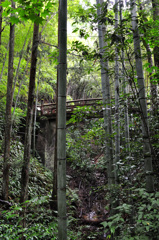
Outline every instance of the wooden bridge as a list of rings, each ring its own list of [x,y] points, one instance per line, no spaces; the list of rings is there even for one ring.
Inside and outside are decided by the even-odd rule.
[[[94,114],[99,117],[103,115],[102,106],[101,108],[102,102],[102,98],[92,98],[90,99],[79,99],[70,101],[66,101],[66,109],[67,119],[69,119],[73,113],[75,109],[78,109],[78,107],[85,107],[85,114],[87,115],[91,114],[92,115]],[[47,103],[43,104],[43,102],[41,105],[37,105],[38,116],[45,116],[49,118],[55,119],[56,117],[56,103]]]
[[[79,99],[70,101],[66,101],[66,114],[67,120],[70,119],[72,114],[74,114],[83,113],[84,117],[89,118],[99,118],[103,117],[103,103],[102,98],[90,98],[86,99]],[[37,115],[38,117],[45,116],[49,119],[56,119],[56,103],[41,103],[41,105],[37,105],[37,110],[38,114]],[[138,105],[137,107],[131,106],[134,100],[131,96],[130,98],[129,96],[128,101],[129,102],[128,107],[130,112],[140,112],[140,109]],[[111,108],[112,114],[114,113],[114,107]],[[78,112],[78,107],[83,107],[83,109],[80,109]],[[123,105],[125,104],[125,100],[123,100]],[[147,104],[150,104],[150,101],[148,101]]]
[[[41,103],[43,104],[37,106],[38,113],[37,116],[37,121],[39,124],[39,128],[37,128],[36,147],[36,149],[42,160],[44,165],[49,168],[53,170],[53,162],[55,150],[55,146],[56,124],[56,103]],[[87,118],[102,118],[103,116],[103,107],[102,98],[93,98],[91,99],[80,99],[66,102],[66,112],[67,120],[69,120],[73,114],[76,114],[78,120],[82,120]],[[139,107],[131,107],[131,103],[129,106],[129,111],[133,112],[131,111],[139,112]],[[115,110],[114,106],[113,108],[112,106],[112,114],[114,114]],[[129,98],[129,103],[133,102],[133,99]],[[78,107],[82,107],[84,108],[80,108],[78,111]]]
[[[103,117],[103,112],[104,108],[102,107],[103,103],[102,98],[89,98],[87,99],[79,99],[70,101],[66,101],[66,114],[67,120],[70,119],[72,114],[79,113],[83,112],[84,117],[89,118],[99,118]],[[41,103],[41,105],[37,105],[37,110],[38,114],[37,115],[38,117],[42,116],[46,116],[49,119],[56,119],[56,103]],[[130,97],[128,99],[128,107],[130,112],[141,112],[140,108],[139,106],[133,107],[132,104],[134,100],[134,98]],[[81,108],[78,112],[78,107],[84,107],[82,110]],[[111,108],[112,114],[114,111],[114,107]],[[149,106],[150,103],[150,100],[146,102]],[[123,105],[125,104],[125,100],[123,98]]]
[[[36,119],[39,125],[36,132],[36,150],[39,155],[41,158],[44,165],[48,168],[53,169],[53,162],[55,151],[55,146],[56,124],[56,113],[57,109],[56,107],[56,103],[42,103],[41,105],[37,105],[37,119]],[[68,121],[70,119],[72,115],[77,113],[77,117],[80,121],[86,118],[102,118],[103,116],[102,98],[94,98],[90,99],[80,99],[66,102],[66,116]],[[83,108],[78,110],[78,107],[83,107]]]

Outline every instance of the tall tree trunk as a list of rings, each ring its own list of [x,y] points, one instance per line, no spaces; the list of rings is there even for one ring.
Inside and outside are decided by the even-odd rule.
[[[41,68],[41,59],[40,59],[39,64],[39,68],[38,75],[37,84],[36,97],[35,101],[34,114],[33,129],[33,155],[35,158],[36,154],[36,128],[37,112],[38,96],[39,84],[40,80],[40,76],[41,70],[40,72]],[[38,57],[40,58],[40,56]]]
[[[129,122],[128,105],[128,99],[127,94],[129,93],[128,88],[128,84],[126,80],[125,73],[125,61],[124,44],[124,36],[122,35],[121,34],[122,44],[121,60],[122,64],[122,81],[123,85],[124,101],[124,121],[125,137],[125,141],[124,141],[126,153],[127,155],[126,157],[129,162],[130,162],[130,139]],[[131,172],[129,172],[129,180],[128,193],[130,197],[129,198],[129,202],[132,206],[131,210],[130,223],[131,224],[133,224],[134,211],[133,202],[133,198],[131,198],[132,176]],[[121,30],[123,27],[123,0],[121,0],[119,1],[120,7],[120,20]]]
[[[5,129],[4,150],[4,156],[3,175],[2,194],[3,199],[7,200],[8,199],[9,179],[10,158],[10,151],[11,131],[11,117],[12,99],[12,95],[13,75],[13,70],[14,50],[14,41],[15,29],[15,25],[10,24],[10,31],[9,48],[9,52],[8,71],[7,92],[6,106],[6,110]],[[15,4],[12,0],[12,8],[15,8]]]
[[[154,190],[153,175],[152,177],[153,172],[152,165],[152,160],[151,149],[149,133],[148,119],[147,110],[147,106],[145,92],[145,88],[143,70],[141,54],[140,42],[139,29],[138,31],[137,21],[136,4],[135,0],[131,0],[131,5],[132,25],[133,32],[134,46],[134,50],[136,63],[136,67],[138,86],[138,92],[139,104],[141,112],[142,127],[144,155],[145,163],[146,186],[147,193],[148,192],[153,192]]]
[[[115,173],[116,183],[118,180],[118,168],[117,163],[119,162],[120,158],[120,123],[119,106],[119,71],[119,61],[118,44],[116,41],[115,56],[115,131],[116,135],[115,136]],[[115,29],[119,28],[118,27],[118,13],[119,15],[118,6],[118,0],[115,0]]]
[[[101,23],[99,19],[98,21],[98,29],[99,43],[101,59],[100,58],[101,72],[102,92],[103,103],[104,107],[103,113],[104,119],[104,125],[105,131],[106,137],[105,135],[106,143],[106,153],[107,169],[108,181],[109,185],[114,184],[115,182],[114,168],[113,155],[113,149],[112,136],[111,138],[112,133],[112,129],[111,110],[110,89],[110,85],[108,71],[108,61],[104,59],[104,48],[106,45],[104,38],[106,32],[106,28],[104,24],[101,24]],[[97,0],[96,3],[101,5],[101,6],[97,8],[97,15],[100,20],[100,18],[102,12],[102,8],[103,0]]]
[[[56,98],[56,128],[55,143],[55,147],[54,162],[53,179],[53,188],[52,195],[50,203],[51,208],[53,211],[53,215],[57,215],[56,213],[58,209],[57,202],[57,135],[58,119],[58,107],[57,109],[58,103],[58,81],[57,81]],[[57,80],[58,78],[58,70],[57,72]]]
[[[30,76],[29,86],[28,101],[27,110],[26,129],[25,134],[24,153],[24,157],[22,169],[21,180],[21,200],[20,198],[21,203],[25,202],[27,199],[28,192],[29,174],[30,157],[31,141],[32,124],[33,114],[34,101],[35,81],[36,71],[37,55],[38,51],[39,35],[39,25],[35,23],[34,24],[33,38],[32,53],[31,63]]]
[[[119,99],[120,94],[119,83],[119,58],[118,41],[116,41],[115,45],[115,157],[114,161],[115,175],[115,183],[118,184],[119,182],[118,173],[119,169],[120,151],[120,118]],[[116,188],[113,192],[113,199],[112,197],[113,203],[113,209],[112,214],[118,213],[118,210],[115,208],[119,206],[119,188]],[[119,5],[119,0],[115,0],[114,11],[115,9],[115,30],[117,33],[118,25]],[[119,228],[116,228],[114,235],[111,239],[115,239],[118,235],[119,237]],[[118,33],[115,34],[118,35]]]
[[[55,148],[54,163],[53,178],[53,188],[52,195],[50,203],[50,206],[53,211],[53,215],[57,216],[55,215],[57,215],[56,212],[58,210],[57,201],[57,111],[56,114],[56,129],[55,144]],[[57,100],[56,102],[56,107],[57,105]]]
[[[150,85],[151,102],[151,106],[153,111],[153,116],[156,115],[157,107],[157,84],[154,84],[153,82],[153,78],[152,73],[153,73],[152,71],[149,75]],[[149,64],[149,68],[151,68],[152,70],[153,64],[152,52],[149,44],[145,39],[146,38],[142,38],[142,41],[147,53],[147,59]],[[155,11],[154,9],[153,14],[154,21],[157,20],[157,2],[155,3],[156,2],[152,0],[152,2],[154,2],[154,7]],[[140,1],[139,6],[142,10],[143,9],[142,4]],[[154,48],[154,57],[155,55],[156,53],[157,55],[157,49],[155,50]],[[146,29],[142,29],[144,30],[144,34],[146,34]],[[159,1],[158,3],[158,10],[159,8]],[[158,49],[158,54],[159,52],[159,47]],[[158,14],[159,16],[159,11]]]
[[[153,79],[152,75],[151,77],[152,73],[149,74],[150,84],[151,100],[151,104],[153,112],[153,116],[154,115],[156,114],[157,102],[157,85],[155,84],[153,84]],[[145,40],[144,38],[143,40],[143,44],[146,49],[147,53],[148,62],[149,64],[149,68],[151,68],[152,70],[153,64],[151,49],[149,45]]]
[[[122,47],[121,59],[122,65],[122,74],[123,90],[125,100],[124,107],[124,116],[125,122],[124,120],[125,137],[125,146],[126,152],[129,156],[130,150],[130,142],[129,125],[129,121],[128,108],[128,104],[127,93],[128,93],[127,89],[127,85],[125,77],[125,59],[124,48]],[[123,4],[123,0],[120,0],[119,5],[120,3],[120,21],[121,27],[122,29],[122,24],[123,18],[122,14]],[[122,40],[122,44],[124,47],[124,41]],[[124,36],[121,36],[121,38],[123,39]]]
[[[57,104],[58,112],[58,116],[57,121],[58,119],[57,128],[57,183],[58,195],[57,193],[58,201],[58,239],[61,240],[66,240],[67,238],[67,227],[66,204],[66,79],[67,57],[67,0],[59,0],[59,14],[58,37],[59,54],[58,75],[58,106]]]

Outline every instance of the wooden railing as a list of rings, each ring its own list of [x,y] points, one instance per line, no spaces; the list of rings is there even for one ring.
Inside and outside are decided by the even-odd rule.
[[[102,98],[90,98],[88,99],[80,99],[69,101],[66,102],[66,112],[68,117],[71,116],[71,115],[75,109],[79,106],[90,106],[90,110],[93,110],[97,112],[97,113],[102,112],[103,107],[102,109],[101,107],[102,103]],[[56,115],[56,103],[43,103],[45,104],[37,105],[37,107],[38,115],[45,116],[54,117],[55,119]],[[128,107],[130,111],[139,112],[140,112],[140,108],[137,106],[138,107],[131,106],[131,103],[135,100],[131,97],[129,97],[128,100],[129,102]],[[148,100],[147,102],[148,106],[150,104],[150,100]],[[158,101],[159,103],[159,98]]]
[[[102,105],[102,98],[92,98],[90,99],[80,99],[69,101],[66,102],[66,112],[68,113],[72,113],[74,109],[78,107],[79,106],[93,106],[93,107],[98,105]],[[42,116],[51,116],[56,115],[56,103],[44,103],[46,104],[37,105],[37,110],[39,115],[40,114]]]

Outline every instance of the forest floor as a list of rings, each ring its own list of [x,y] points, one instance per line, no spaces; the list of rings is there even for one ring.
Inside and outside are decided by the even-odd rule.
[[[85,171],[81,171],[81,169],[77,170],[77,169],[73,170],[68,164],[67,171],[67,175],[69,179],[68,184],[68,188],[71,195],[72,191],[78,195],[77,201],[74,201],[75,209],[76,211],[74,212],[76,220],[78,220],[78,227],[81,226],[81,230],[82,234],[81,239],[95,239],[102,240],[107,239],[107,233],[105,233],[103,227],[101,223],[105,221],[108,218],[109,214],[108,210],[107,191],[105,187],[107,183],[106,174],[102,169],[94,167],[94,170],[89,172]]]
[[[0,239],[7,239],[12,240],[17,239],[21,240],[21,236],[22,232],[27,237],[26,240],[36,239],[31,237],[35,235],[37,240],[57,240],[57,217],[53,217],[50,207],[50,199],[52,191],[52,172],[42,166],[42,164],[35,158],[31,160],[28,202],[27,209],[27,226],[25,229],[21,229],[18,223],[20,221],[22,208],[19,204],[19,200],[21,188],[20,184],[21,170],[20,157],[13,161],[13,164],[10,170],[10,187],[9,200],[5,203],[1,197],[1,190],[0,194]],[[68,240],[108,240],[110,233],[104,229],[103,222],[109,223],[108,219],[110,215],[109,210],[110,208],[108,200],[110,197],[108,189],[106,170],[103,166],[102,162],[95,163],[90,161],[89,165],[82,168],[80,167],[74,167],[72,163],[67,162],[67,204],[68,226]],[[135,201],[133,201],[133,205],[137,220],[138,220],[139,213],[142,213],[144,219],[146,215],[146,219],[142,221],[151,224],[151,229],[154,231],[147,232],[147,229],[143,223],[141,236],[145,233],[146,238],[141,238],[145,240],[150,239],[154,240],[158,239],[158,196],[158,192],[149,197],[141,187],[136,193],[134,190]],[[124,227],[127,228],[129,219],[129,214],[122,212],[122,222]],[[129,206],[125,204],[128,199],[127,196],[127,189],[125,189],[125,194],[122,195],[123,201],[123,206]],[[0,167],[2,170],[3,162],[3,157],[0,155]],[[0,184],[2,187],[2,171],[0,174]],[[141,184],[141,177],[140,180],[135,180],[137,185]],[[137,173],[140,173],[140,167]],[[153,237],[147,238],[152,235],[153,233]],[[123,185],[120,190],[122,192]],[[141,206],[144,210],[141,211]]]
[[[68,239],[88,240],[86,239],[104,240],[108,239],[103,227],[101,223],[107,219],[110,213],[106,210],[106,206],[109,210],[108,200],[109,196],[107,196],[108,191],[106,187],[107,183],[106,171],[97,167],[94,163],[91,163],[93,167],[89,169],[73,168],[69,162],[67,165],[67,204],[68,208],[67,210],[69,226],[68,227],[68,231],[72,231],[72,237]],[[51,172],[44,168],[42,166],[35,158],[31,163],[30,182],[29,192],[30,206],[28,209],[28,213],[30,217],[28,217],[28,226],[32,221],[32,226],[34,226],[33,222],[37,223],[37,220],[45,226],[51,217],[50,207],[47,202],[41,203],[43,204],[37,202],[37,206],[34,206],[35,200],[39,201],[47,196],[52,188],[52,181]],[[16,207],[18,203],[20,194],[20,176],[21,168],[19,163],[16,168],[11,168],[12,175],[10,179],[10,191],[9,201],[5,203],[1,200],[0,205],[0,210],[3,214],[0,215],[0,220],[4,224],[4,228],[7,236],[10,234],[10,239],[18,239],[11,236],[16,236],[18,216]],[[39,233],[34,233],[40,236],[39,239],[46,239],[44,240],[55,239],[47,237],[43,238]],[[14,215],[14,212],[9,204],[15,207],[16,219]],[[2,168],[3,158],[0,158],[0,165]],[[2,175],[0,175],[0,182],[2,185]],[[0,231],[0,236],[5,234]],[[6,208],[8,212],[3,212]],[[28,231],[32,231],[30,226]],[[6,218],[9,213],[9,217],[7,220]],[[46,223],[43,221],[46,217]],[[14,227],[14,231],[10,229]],[[12,231],[12,233],[8,232]]]

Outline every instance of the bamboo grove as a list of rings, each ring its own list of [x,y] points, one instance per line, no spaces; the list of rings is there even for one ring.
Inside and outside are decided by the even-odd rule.
[[[0,0],[0,117],[1,175],[0,205],[2,212],[0,234],[1,239],[57,239],[61,240],[72,239],[159,239],[158,211],[159,207],[159,189],[158,185],[159,177],[159,146],[158,142],[159,132],[158,90],[159,76],[159,0],[121,0],[107,1],[101,0],[91,1],[47,0],[43,1],[39,0]],[[37,121],[38,106],[56,102],[56,131],[54,151],[54,168],[50,170],[41,164],[41,160],[36,149],[36,133],[40,128]],[[94,199],[104,198],[101,220],[92,220],[96,226],[96,233],[91,237],[91,229],[87,235],[77,222],[84,221],[83,207],[80,201],[80,193],[83,181],[93,182],[93,174],[103,173],[105,182],[98,186],[92,186],[89,196],[95,195]],[[66,122],[66,100],[103,98],[98,107],[103,115],[99,118],[95,116],[95,111],[86,106],[75,108],[71,118]],[[32,176],[35,170],[50,176],[51,185],[45,187],[45,194],[39,193],[32,181]],[[69,179],[75,170],[80,181],[78,189],[71,189]],[[45,218],[45,207],[48,212],[46,222],[36,220],[38,214]],[[32,212],[35,205],[37,212],[34,219]],[[38,213],[38,205],[42,212]],[[22,136],[20,128],[24,130]],[[91,223],[91,219],[84,222]],[[91,112],[91,117],[86,116]],[[43,121],[48,119],[43,117]]]

